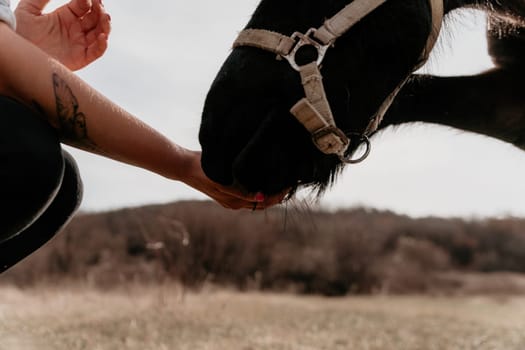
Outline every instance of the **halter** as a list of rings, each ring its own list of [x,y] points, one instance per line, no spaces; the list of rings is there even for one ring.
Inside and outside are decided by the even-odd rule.
[[[305,93],[305,96],[290,109],[291,114],[310,132],[313,142],[320,151],[327,155],[336,154],[342,162],[351,164],[361,162],[368,157],[371,147],[369,136],[377,130],[386,112],[392,103],[395,97],[408,80],[408,76],[396,87],[380,106],[378,110],[371,118],[368,125],[363,134],[346,134],[337,127],[325,92],[320,67],[329,48],[333,47],[336,40],[362,19],[388,0],[355,0],[318,28],[311,28],[305,34],[296,32],[291,36],[287,36],[271,31],[259,29],[247,29],[241,32],[232,47],[250,46],[276,53],[279,59],[284,58],[290,63],[291,67],[300,73]],[[428,0],[432,11],[432,27],[426,44],[414,72],[426,62],[439,34],[444,13],[443,0]],[[304,46],[309,46],[315,48],[317,52],[317,58],[312,62],[305,65],[299,65],[296,61],[296,54]],[[358,159],[353,159],[347,153],[351,141],[350,137],[358,137],[361,144],[366,144],[365,153]]]

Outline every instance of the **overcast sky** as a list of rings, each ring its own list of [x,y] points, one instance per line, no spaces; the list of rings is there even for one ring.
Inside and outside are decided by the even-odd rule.
[[[201,112],[207,90],[225,57],[236,34],[246,24],[258,1],[252,0],[217,0],[171,1],[105,0],[105,5],[112,17],[113,29],[108,52],[101,60],[79,73],[88,82],[111,99],[183,146],[199,149],[197,138]],[[373,141],[373,152],[369,159],[361,165],[348,166],[336,186],[326,193],[320,204],[333,208],[363,205],[415,216],[430,215],[479,217],[511,214],[525,217],[525,153],[503,143],[488,138],[433,126],[408,126],[391,132],[385,132]],[[188,199],[204,199],[202,195],[180,183],[171,182],[148,172],[74,150],[85,184],[84,210],[96,210]],[[438,54],[433,56],[426,70],[441,75],[472,74],[491,67],[484,38],[484,19],[481,13],[455,15],[454,23],[440,39]],[[52,0],[52,5],[64,3]]]

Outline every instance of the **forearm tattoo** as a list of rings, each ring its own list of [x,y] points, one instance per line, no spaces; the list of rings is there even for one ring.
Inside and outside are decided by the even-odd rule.
[[[55,73],[52,74],[53,85],[56,103],[56,110],[58,118],[59,132],[63,141],[74,146],[92,151],[98,151],[99,149],[95,143],[89,138],[85,114],[79,111],[79,103],[68,84]]]

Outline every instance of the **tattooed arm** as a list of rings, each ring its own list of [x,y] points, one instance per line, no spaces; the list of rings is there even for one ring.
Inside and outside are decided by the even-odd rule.
[[[172,159],[175,155],[184,154],[183,150],[172,143],[163,136],[114,104],[84,82],[69,70],[35,46],[19,36],[4,25],[0,23],[0,92],[29,105],[37,106],[50,124],[56,128],[63,142],[82,149],[148,169],[171,178],[175,178],[179,176],[171,170],[167,162],[179,163],[182,159]]]
[[[204,174],[200,166],[200,154],[185,149],[172,142],[158,132],[110,101],[94,89],[89,86],[69,70],[35,46],[13,32],[8,26],[0,22],[0,94],[6,95],[39,109],[51,125],[56,128],[63,142],[78,148],[149,170],[171,179],[182,181],[213,198],[224,206],[233,208],[252,207],[255,200],[270,205],[280,201],[281,197],[273,197],[265,200],[259,196],[244,194],[237,190],[221,186],[210,181]],[[257,208],[263,208],[262,204]]]

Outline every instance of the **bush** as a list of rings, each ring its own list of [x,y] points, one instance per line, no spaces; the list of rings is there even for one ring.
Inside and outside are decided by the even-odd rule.
[[[389,292],[402,293],[430,291],[436,282],[436,275],[446,271],[525,271],[525,226],[523,220],[510,218],[501,220],[472,221],[434,218],[415,219],[390,213],[363,209],[343,210],[335,212],[285,209],[280,208],[259,212],[228,211],[210,202],[180,202],[171,204],[121,210],[105,213],[80,214],[52,242],[2,276],[2,281],[26,287],[36,283],[66,280],[79,281],[106,288],[126,283],[159,283],[177,281],[189,287],[198,288],[204,283],[213,283],[245,290],[250,289],[343,295],[351,293]]]

